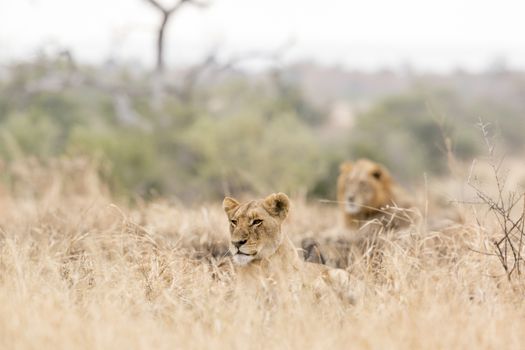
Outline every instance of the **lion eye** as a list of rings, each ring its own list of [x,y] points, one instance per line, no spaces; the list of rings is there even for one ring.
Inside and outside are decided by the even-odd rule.
[[[372,175],[375,179],[379,180],[381,179],[381,175],[382,175],[380,170],[377,170],[373,172]]]
[[[254,220],[253,220],[251,224],[252,226],[256,226],[260,225],[263,221],[264,220],[256,219]]]
[[[230,221],[231,225],[235,227],[237,224],[237,220],[232,220]]]

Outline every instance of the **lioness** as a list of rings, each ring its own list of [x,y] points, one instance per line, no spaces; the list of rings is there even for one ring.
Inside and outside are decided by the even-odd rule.
[[[406,194],[402,190],[393,180],[388,171],[381,165],[367,159],[359,159],[355,163],[345,162],[341,164],[339,176],[337,182],[337,197],[343,215],[345,227],[352,229],[358,229],[368,222],[374,220],[390,228],[405,226],[412,222],[410,209],[412,205]]]
[[[351,298],[348,293],[348,275],[346,271],[339,269],[333,269],[326,266],[304,262],[299,256],[295,247],[289,238],[281,230],[281,225],[287,216],[290,208],[289,198],[284,193],[274,193],[263,199],[240,203],[231,197],[226,197],[223,202],[223,208],[227,215],[229,220],[231,239],[230,247],[237,274],[244,277],[248,276],[255,280],[268,279],[286,284],[288,281],[300,279],[303,285],[309,285],[321,291],[325,287],[329,287],[342,296]]]

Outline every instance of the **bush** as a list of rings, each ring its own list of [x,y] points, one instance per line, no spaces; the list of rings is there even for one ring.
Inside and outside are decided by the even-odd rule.
[[[185,181],[189,180],[192,185],[206,188],[208,192],[218,197],[226,192],[238,192],[247,191],[259,193],[267,193],[273,191],[295,192],[308,189],[324,174],[326,165],[322,157],[320,145],[310,129],[306,126],[293,114],[285,114],[268,118],[255,111],[249,115],[243,114],[227,118],[215,119],[207,116],[199,118],[180,139],[183,152],[190,160],[182,164],[184,168],[190,170],[189,177],[183,178]],[[179,160],[184,157],[179,154]]]
[[[130,129],[101,129],[78,127],[72,130],[67,152],[71,155],[87,155],[98,159],[104,164],[101,175],[108,181],[113,191],[121,195],[138,194],[142,196],[147,196],[164,191],[162,181],[164,175],[161,171],[161,160],[156,149],[155,138],[151,135]]]
[[[451,138],[454,155],[460,159],[469,159],[479,152],[480,145],[476,138],[476,129],[474,128],[476,117],[470,108],[465,106],[457,100],[456,96],[448,92],[436,92],[431,94],[431,99],[419,92],[388,98],[376,105],[368,111],[358,116],[357,121],[348,145],[349,151],[353,158],[366,157],[371,158],[384,163],[403,179],[412,180],[421,179],[424,172],[435,174],[444,173],[447,169],[447,149],[444,139]],[[438,111],[433,106],[440,106]]]
[[[56,155],[62,151],[59,147],[59,141],[61,133],[61,126],[53,121],[51,117],[44,117],[19,113],[11,113],[0,126],[1,134],[1,141],[0,154],[5,158],[10,160],[32,155],[42,157],[47,157]]]

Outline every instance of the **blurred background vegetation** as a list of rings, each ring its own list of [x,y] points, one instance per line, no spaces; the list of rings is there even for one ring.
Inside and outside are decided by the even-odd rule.
[[[211,65],[194,75],[196,67],[163,73],[161,92],[157,75],[136,67],[110,64],[95,66],[79,65],[69,54],[55,55],[43,55],[33,60],[9,65],[0,71],[0,155],[7,164],[30,157],[43,163],[52,158],[86,156],[98,163],[101,176],[108,181],[113,192],[125,198],[167,196],[196,201],[217,199],[227,193],[263,193],[278,191],[328,198],[334,198],[334,185],[339,163],[344,160],[367,157],[386,164],[401,182],[415,184],[423,182],[423,174],[442,175],[447,173],[447,140],[456,158],[467,162],[484,150],[476,125],[479,118],[494,124],[507,148],[521,153],[524,147],[525,100],[520,98],[525,90],[524,74],[501,69],[475,74],[456,72],[440,75],[417,75],[406,72],[383,71],[365,74],[305,62],[256,72]]]
[[[422,6],[392,4],[381,26],[370,24],[377,11],[375,4],[335,1],[328,5],[298,1],[236,2],[204,0],[143,0],[120,2],[74,2],[63,0],[51,2],[7,2],[0,4],[0,125],[0,171],[21,162],[46,167],[61,159],[89,159],[112,192],[124,199],[163,197],[193,201],[214,200],[226,194],[263,194],[273,191],[333,200],[339,163],[364,156],[385,164],[402,184],[416,188],[426,176],[448,176],[450,159],[467,163],[486,150],[476,125],[480,119],[491,124],[499,137],[498,145],[523,156],[525,117],[525,73],[511,65],[520,61],[520,50],[500,51],[502,43],[519,42],[520,12],[496,2],[485,8],[458,7],[452,2]],[[434,71],[414,67],[402,57],[410,52],[424,61],[436,63]],[[480,51],[474,50],[485,36],[500,38]],[[467,16],[470,32],[455,38],[456,28],[464,28]],[[435,14],[440,12],[452,25],[436,30],[443,18]],[[11,171],[2,171],[0,178],[9,184]],[[272,32],[265,30],[268,18],[274,19]],[[485,26],[497,18],[500,26]],[[402,49],[405,42],[412,42],[414,47]],[[351,11],[355,18],[350,22],[346,13]],[[291,60],[289,50],[296,50],[296,56]],[[97,30],[90,29],[96,18]],[[341,66],[321,62],[341,62]]]

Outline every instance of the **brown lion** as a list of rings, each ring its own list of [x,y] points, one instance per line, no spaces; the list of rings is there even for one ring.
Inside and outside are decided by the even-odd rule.
[[[325,266],[306,262],[299,258],[297,250],[286,234],[282,232],[281,225],[288,215],[290,204],[289,198],[284,193],[274,193],[263,199],[249,201],[241,203],[231,197],[226,197],[223,202],[223,208],[228,217],[231,240],[230,248],[237,275],[250,276],[255,280],[267,279],[273,281],[280,280],[286,285],[292,280],[300,279],[302,285],[309,285],[317,289],[325,290],[323,286],[328,287],[340,295],[348,297],[348,275],[346,271]]]
[[[355,162],[345,162],[341,164],[337,185],[337,198],[343,215],[345,227],[352,229],[358,229],[372,220],[390,228],[405,226],[412,222],[410,210],[412,206],[411,202],[395,182],[385,167],[368,159],[360,159]]]

